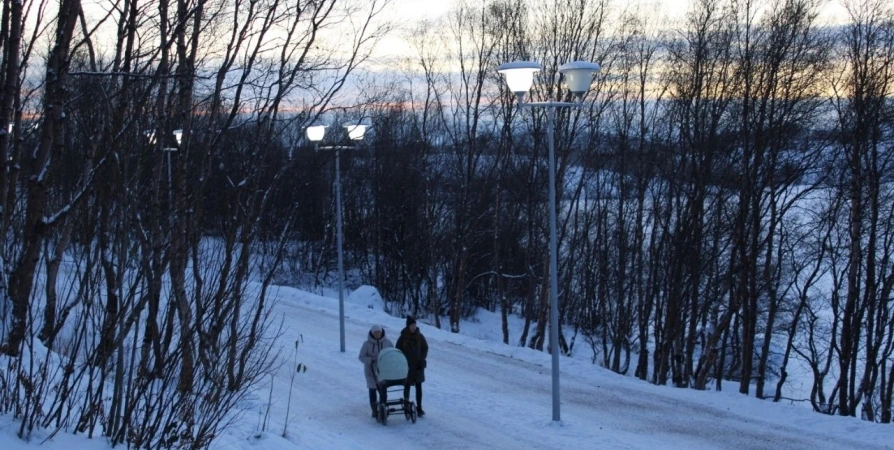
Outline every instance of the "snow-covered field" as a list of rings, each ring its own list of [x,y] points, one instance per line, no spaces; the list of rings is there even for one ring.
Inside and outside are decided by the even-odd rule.
[[[430,346],[423,405],[427,414],[414,424],[399,416],[392,416],[385,427],[371,419],[361,364],[356,357],[371,325],[380,323],[395,342],[405,320],[386,314],[373,287],[361,287],[346,300],[346,353],[339,352],[338,300],[288,288],[274,288],[277,316],[282,318],[285,328],[280,344],[285,361],[270,384],[262,388],[252,401],[243,405],[244,415],[213,444],[213,450],[286,449],[650,449],[894,449],[894,427],[870,423],[851,418],[831,417],[815,413],[801,405],[774,404],[731,392],[699,391],[656,386],[591,365],[587,355],[561,359],[561,423],[552,422],[550,354],[500,343],[498,317],[484,313],[473,323],[464,323],[461,335],[439,330],[420,318],[419,325]],[[102,439],[89,440],[61,432],[40,448],[90,450],[108,448]],[[32,449],[47,436],[39,434],[29,445],[14,438],[17,424],[7,417],[0,417],[0,449]],[[290,416],[286,418],[290,380],[298,362],[307,366],[306,372],[295,375]],[[260,429],[270,405],[266,432]],[[517,340],[519,329],[514,325],[513,340]],[[296,358],[294,344],[301,339]]]

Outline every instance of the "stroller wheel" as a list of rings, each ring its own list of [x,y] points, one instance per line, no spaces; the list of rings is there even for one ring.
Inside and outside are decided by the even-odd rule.
[[[410,421],[415,424],[416,422],[417,417],[417,413],[415,405],[412,401],[408,405],[408,412]]]
[[[387,421],[388,411],[387,406],[383,403],[379,403],[379,421],[383,426],[387,425]]]

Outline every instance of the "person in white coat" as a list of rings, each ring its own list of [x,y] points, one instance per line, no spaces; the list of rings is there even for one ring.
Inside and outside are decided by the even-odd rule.
[[[385,400],[384,396],[377,393],[378,389],[377,382],[375,375],[375,365],[380,351],[384,348],[393,347],[392,341],[385,337],[385,331],[381,325],[373,325],[368,334],[368,338],[361,347],[359,359],[364,365],[364,372],[369,392],[369,402],[371,407],[373,419],[377,417],[377,404],[380,396],[384,398],[379,399],[384,402]]]

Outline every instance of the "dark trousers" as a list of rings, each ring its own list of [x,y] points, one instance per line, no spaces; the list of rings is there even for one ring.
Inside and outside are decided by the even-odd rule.
[[[378,389],[372,387],[369,391],[369,399],[370,405],[375,411],[378,403],[377,398],[377,393]],[[385,402],[387,398],[387,394],[381,394],[381,402]]]
[[[404,389],[404,398],[409,400],[409,394],[411,385],[415,385],[416,403],[417,407],[421,408],[422,396],[422,382],[417,382],[415,383],[409,383],[405,384]]]

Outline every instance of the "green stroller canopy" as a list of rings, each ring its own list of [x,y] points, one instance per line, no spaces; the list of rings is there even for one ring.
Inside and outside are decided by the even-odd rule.
[[[408,363],[403,353],[399,350],[392,347],[381,349],[378,355],[376,367],[377,371],[376,376],[379,381],[396,380],[401,380],[406,378],[408,373]]]

